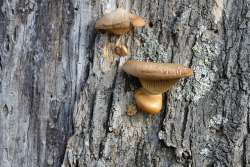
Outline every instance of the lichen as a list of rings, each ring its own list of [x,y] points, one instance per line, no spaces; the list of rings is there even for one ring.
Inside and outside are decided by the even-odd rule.
[[[198,54],[200,54],[202,49],[202,47],[196,43],[192,48],[193,53]]]
[[[161,140],[166,139],[164,138],[165,136],[165,132],[161,130],[160,130],[158,134],[158,138]]]
[[[137,31],[136,30],[136,35],[135,35],[138,40],[139,38],[141,42],[141,46],[139,47],[138,48],[136,55],[133,55],[133,58],[139,60],[149,60],[155,62],[166,62],[167,58],[169,58],[171,54],[167,51],[165,50],[163,45],[159,43],[158,39],[157,38],[153,33],[152,31],[148,29],[145,33],[141,33]]]
[[[203,148],[200,153],[202,155],[206,157],[208,157],[211,153],[211,151],[207,148]]]
[[[204,97],[207,92],[210,91],[213,85],[216,80],[216,75],[217,69],[215,61],[219,57],[221,49],[221,46],[219,41],[210,31],[206,31],[202,33],[202,34],[195,44],[192,49],[194,55],[192,68],[194,72],[194,77],[193,84],[194,90],[192,95],[195,102],[199,102],[197,101],[202,97]]]
[[[209,121],[209,125],[208,123],[209,128],[213,129],[218,130],[220,129],[222,125],[228,122],[228,119],[224,117],[221,115],[217,115],[213,116]]]

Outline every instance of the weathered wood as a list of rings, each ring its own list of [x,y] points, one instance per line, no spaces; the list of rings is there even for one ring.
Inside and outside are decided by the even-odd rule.
[[[173,167],[182,166],[232,166],[239,167],[250,166],[249,143],[249,98],[250,74],[249,37],[250,0],[215,0],[211,1],[203,0],[125,0],[67,0],[36,0],[0,0],[0,145],[0,167],[14,166],[116,166],[169,166]],[[164,109],[159,115],[149,116],[139,111],[134,116],[130,117],[126,113],[129,107],[134,106],[133,91],[141,85],[138,80],[124,73],[121,69],[122,64],[129,59],[136,59],[163,62],[172,62],[187,65],[193,69],[194,76],[181,81],[164,96]],[[119,38],[106,34],[95,33],[94,27],[96,19],[117,7],[122,7],[145,18],[149,22],[148,26],[142,29],[137,29],[121,38],[121,42],[129,46],[130,55],[126,57],[104,58],[102,49],[107,43],[116,42]]]

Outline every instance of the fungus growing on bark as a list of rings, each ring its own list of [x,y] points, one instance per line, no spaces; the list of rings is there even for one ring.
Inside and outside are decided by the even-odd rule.
[[[136,107],[135,105],[129,105],[127,109],[127,115],[130,116],[134,116],[136,113],[137,112]]]
[[[143,88],[138,90],[134,94],[137,106],[143,111],[150,114],[155,114],[161,111],[162,105],[162,94],[172,87],[179,79],[193,75],[192,74],[192,69],[180,64],[173,64],[167,63],[165,64],[161,63],[145,62],[133,60],[128,60],[123,66],[123,70],[129,74],[139,78]]]
[[[114,53],[117,55],[122,56],[127,56],[128,54],[128,50],[126,46],[124,45],[118,44],[120,45],[115,45],[114,49]]]
[[[149,114],[154,114],[159,113],[162,107],[162,94],[152,94],[146,91],[142,88],[141,88],[137,90],[136,90],[134,94],[135,99],[138,107],[139,108],[143,111]]]
[[[103,57],[106,58],[111,58],[117,55],[118,56],[127,56],[128,54],[128,50],[126,46],[121,44],[107,43],[109,44],[105,44],[103,48]]]
[[[145,25],[145,23],[144,19],[139,16],[132,14],[125,10],[121,8],[119,8],[115,10],[107,14],[106,14],[101,18],[97,20],[95,27],[97,31],[107,31],[116,35],[121,35],[126,33],[132,29],[134,27],[141,27]]]

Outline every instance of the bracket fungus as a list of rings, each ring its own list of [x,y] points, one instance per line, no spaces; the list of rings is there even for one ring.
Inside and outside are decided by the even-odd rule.
[[[95,27],[97,31],[107,31],[116,35],[122,35],[126,33],[132,29],[134,27],[141,27],[145,26],[145,22],[143,18],[139,16],[133,14],[121,8],[119,8],[107,14],[106,14],[101,18],[97,20]]]
[[[122,67],[125,72],[135,77],[138,77],[141,83],[143,88],[135,91],[134,95],[136,102],[137,106],[143,111],[149,114],[155,114],[161,111],[162,105],[162,94],[171,88],[179,79],[191,76],[193,70],[180,64],[161,63],[145,62],[133,60],[129,60]]]

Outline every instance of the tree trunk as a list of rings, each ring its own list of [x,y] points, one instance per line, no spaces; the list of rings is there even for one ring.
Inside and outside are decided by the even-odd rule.
[[[249,8],[250,0],[105,0],[0,0],[0,144],[0,167],[61,166],[67,167],[96,166],[140,166],[179,167],[183,166],[208,167],[243,167],[250,166],[250,127],[249,120],[250,54],[249,49],[250,39]],[[140,86],[138,79],[127,75],[121,69],[122,64],[129,59],[134,59],[185,64],[193,69],[193,76],[181,81],[164,95],[164,106],[160,114],[152,116],[143,113],[136,109],[132,92]],[[130,54],[126,57],[105,57],[103,53],[104,46],[118,41],[118,37],[106,34],[96,33],[94,27],[96,19],[118,7],[122,7],[145,18],[149,23],[145,28],[137,29],[121,38],[121,43],[128,45]],[[127,111],[131,109],[137,113],[133,116],[128,116]]]

